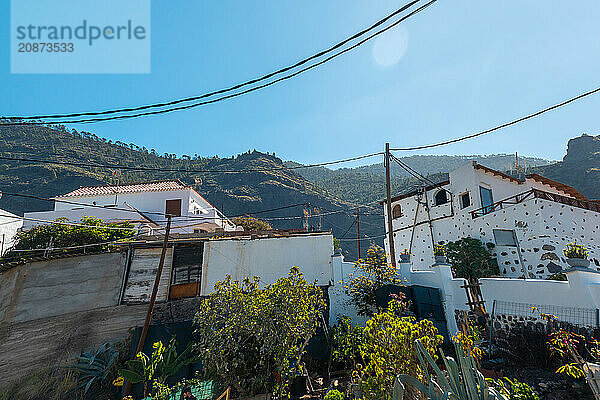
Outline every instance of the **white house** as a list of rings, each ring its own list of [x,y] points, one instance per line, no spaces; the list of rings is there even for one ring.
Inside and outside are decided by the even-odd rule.
[[[508,277],[543,278],[569,268],[561,251],[566,243],[575,241],[586,246],[590,253],[591,267],[600,270],[600,239],[598,235],[600,223],[600,202],[589,200],[572,187],[535,174],[528,175],[523,179],[518,179],[476,163],[472,162],[450,172],[448,181],[443,182],[392,198],[393,233],[396,257],[406,248],[412,256],[413,269],[428,269],[434,262],[433,249],[435,244],[453,241],[466,237],[476,238],[487,244],[497,259],[501,274]],[[382,201],[386,219],[387,209]],[[389,250],[387,236],[385,246]]]
[[[184,185],[179,179],[128,184],[89,186],[80,188],[55,198],[54,210],[48,211],[25,213],[24,229],[61,218],[66,218],[71,221],[79,221],[85,216],[100,218],[108,222],[116,222],[129,221],[135,224],[138,230],[148,233],[163,233],[166,222],[166,214],[172,215],[172,233],[197,233],[236,230],[236,226],[205,199],[194,188]]]
[[[7,211],[0,209],[0,256],[4,254],[6,250],[13,246],[14,239],[16,234],[23,225],[23,220],[18,216]]]

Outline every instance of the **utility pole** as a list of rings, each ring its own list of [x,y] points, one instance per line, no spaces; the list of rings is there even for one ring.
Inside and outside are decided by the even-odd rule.
[[[172,215],[167,214],[167,222],[161,255],[150,300],[145,320],[135,353],[136,355],[143,350],[144,344],[149,328],[157,295],[158,290],[163,269],[167,250],[171,224]],[[125,396],[129,395],[131,388],[131,382],[127,382],[125,389]]]
[[[391,167],[390,162],[390,154],[389,143],[385,143],[385,158],[384,162],[386,170],[386,197],[387,219],[388,239],[389,245],[389,249],[391,264],[395,269],[396,266],[396,262],[394,244],[393,236],[392,217],[391,194],[390,171]]]
[[[356,212],[356,216],[357,234],[357,242],[358,260],[362,259],[361,258],[361,254],[360,235],[359,216],[359,208],[357,208]]]

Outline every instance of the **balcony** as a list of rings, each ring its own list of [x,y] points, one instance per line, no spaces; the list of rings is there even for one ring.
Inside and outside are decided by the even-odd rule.
[[[530,190],[499,201],[487,206],[471,211],[471,215],[473,219],[477,218],[495,211],[517,204],[521,203],[524,201],[537,198],[545,200],[548,200],[567,205],[592,211],[600,212],[600,204],[597,202],[577,199],[536,189],[532,189]]]

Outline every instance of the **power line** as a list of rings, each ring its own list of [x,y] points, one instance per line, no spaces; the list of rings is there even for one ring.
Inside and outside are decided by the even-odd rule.
[[[35,116],[20,116],[8,117],[8,119],[46,119],[67,118],[85,116],[105,115],[109,114],[138,111],[160,107],[165,107],[187,102],[198,100],[205,98],[239,89],[246,86],[260,82],[303,65],[313,60],[333,51],[341,47],[349,42],[362,36],[372,30],[383,24],[392,18],[408,9],[421,0],[414,0],[378,21],[369,27],[334,45],[309,57],[302,59],[294,64],[277,70],[260,77],[226,88],[196,96],[179,99],[171,101],[141,106],[129,108],[123,108],[97,112],[88,112],[65,114],[37,115]]]
[[[54,198],[46,198],[44,197],[26,194],[20,194],[1,191],[0,194],[4,195],[24,198],[28,198],[42,201],[63,203],[71,205],[109,210],[123,211],[138,214],[147,214],[165,216],[165,213],[153,211],[138,210],[133,208],[109,207],[101,205],[73,201]],[[254,212],[250,212],[226,218],[232,218],[244,216],[250,214],[256,214],[274,211],[291,208],[303,205],[307,203],[300,203]],[[175,218],[187,218],[205,220],[212,220],[219,217],[210,217],[191,215],[186,216],[172,217]],[[215,207],[211,208],[218,211]]]
[[[148,214],[164,216],[165,214],[161,212],[139,210],[116,207],[107,207],[100,205],[53,198],[47,198],[39,196],[6,192],[1,192],[3,195],[33,199],[43,201],[64,203],[66,204],[99,209],[121,211],[139,214],[143,215]],[[255,212],[250,212],[233,216],[222,216],[208,217],[197,215],[189,215],[176,217],[180,221],[190,220],[191,221],[210,221],[221,218],[229,220],[233,218],[285,209],[306,205],[311,203],[298,203],[294,204]],[[280,217],[272,217],[260,218],[263,220],[291,220],[305,218],[302,216],[282,216]],[[13,216],[13,218],[18,219],[30,220],[47,223],[55,223],[51,220],[37,219],[27,217]],[[347,213],[347,211],[343,210],[332,210],[329,212],[320,214],[323,216],[343,213]],[[89,226],[87,225],[69,223],[78,226]],[[186,227],[176,225],[175,228]],[[148,223],[156,222],[151,220]],[[218,210],[213,207],[213,209]]]
[[[383,154],[383,152],[376,152],[349,158],[313,164],[290,166],[284,166],[269,168],[260,168],[234,169],[223,170],[205,169],[189,169],[161,168],[114,165],[79,162],[59,161],[18,157],[0,156],[1,160],[36,163],[58,165],[63,165],[83,167],[138,171],[163,172],[192,173],[239,173],[262,172],[268,172],[284,170],[292,170],[331,165],[359,160]]]
[[[141,235],[137,235],[129,237],[122,239],[113,241],[101,242],[89,244],[61,247],[50,247],[33,249],[8,249],[12,252],[21,252],[44,251],[67,250],[105,245],[116,244],[124,241],[128,241],[137,237],[143,236]]]
[[[353,221],[349,226],[342,236],[341,235],[339,239],[343,239],[348,233],[352,227],[353,227],[356,222],[356,220],[353,220]]]
[[[80,223],[76,223],[54,220],[47,220],[34,218],[24,217],[13,215],[0,214],[0,217],[12,218],[13,219],[38,222],[52,224],[56,224],[68,226],[77,226],[90,228],[94,228],[114,230],[132,230],[135,228],[114,227],[106,226],[102,226],[88,225]]]
[[[296,203],[298,204],[294,204],[275,208],[258,211],[253,212],[249,212],[235,216],[229,218],[231,218],[240,217],[248,215],[253,215],[257,214],[270,212],[275,211],[292,208],[300,206],[306,206],[309,204],[307,203]]]
[[[533,113],[485,130],[461,137],[436,143],[431,144],[400,148],[392,148],[391,151],[408,151],[419,150],[438,147],[466,140],[488,134],[493,132],[519,123],[535,117],[561,107],[581,99],[592,95],[600,91],[600,87],[583,93],[562,102]]]
[[[351,46],[332,55],[318,62],[293,73],[282,77],[270,82],[236,93],[201,102],[161,110],[144,112],[135,114],[106,117],[65,121],[41,122],[12,122],[0,124],[0,126],[5,125],[36,125],[59,124],[86,123],[90,123],[122,119],[129,119],[143,116],[154,115],[193,108],[200,106],[214,103],[236,97],[261,89],[268,87],[282,81],[290,79],[300,74],[317,67],[363,44],[369,40],[383,33],[399,24],[432,4],[438,0],[432,0],[411,12],[397,21],[387,27],[380,30]]]
[[[372,236],[368,236],[364,235],[364,238],[356,239],[358,238],[342,239],[338,239],[341,241],[346,241],[371,240],[381,238],[387,236],[387,234],[381,234],[383,235]]]
[[[404,169],[410,174],[418,180],[426,184],[428,183],[432,186],[436,186],[436,183],[435,183],[430,179],[409,166],[398,158],[392,154],[390,154],[391,158],[395,161]],[[451,191],[445,188],[440,189],[446,192],[450,195],[452,196],[453,194]]]

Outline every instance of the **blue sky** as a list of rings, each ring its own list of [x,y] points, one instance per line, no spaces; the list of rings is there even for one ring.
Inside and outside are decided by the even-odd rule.
[[[600,2],[441,0],[403,24],[403,28],[388,32],[376,46],[373,41],[325,65],[282,84],[229,101],[167,115],[86,125],[84,129],[114,140],[134,143],[166,153],[230,156],[254,148],[305,163],[331,160],[382,150],[386,140],[396,147],[428,143],[472,133],[548,106],[600,85],[598,70],[600,63]],[[10,10],[8,1],[0,3],[0,14],[4,20],[0,29],[0,114],[7,115],[87,111],[145,104],[203,93],[255,77],[298,60],[343,39],[399,7],[400,3],[389,1],[225,1],[175,2],[152,1],[152,73],[135,75],[101,74],[28,75],[10,74],[9,44]],[[600,94],[531,121],[479,139],[424,152],[428,154],[472,154],[513,153],[559,159],[564,155],[567,140],[582,133],[598,134]]]

